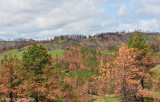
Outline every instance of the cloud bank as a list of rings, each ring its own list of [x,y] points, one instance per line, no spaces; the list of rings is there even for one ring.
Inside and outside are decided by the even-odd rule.
[[[128,31],[132,31],[135,29],[143,29],[147,31],[160,31],[160,26],[159,28],[160,20],[160,10],[159,12],[160,5],[160,1],[158,0],[100,0],[0,0],[0,38],[8,39],[9,38],[17,38],[21,37],[25,38],[42,39],[52,38],[56,35],[67,34],[83,34],[85,35],[98,33],[112,31],[121,31],[123,30]]]

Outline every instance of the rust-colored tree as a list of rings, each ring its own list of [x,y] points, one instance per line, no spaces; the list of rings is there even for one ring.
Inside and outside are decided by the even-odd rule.
[[[107,88],[112,89],[116,89],[115,92],[117,94],[122,94],[123,96],[123,100],[124,102],[127,101],[127,95],[130,94],[134,94],[136,95],[138,91],[138,88],[136,88],[140,85],[141,81],[141,78],[144,74],[142,70],[142,67],[138,67],[139,61],[136,60],[137,56],[139,56],[140,52],[141,51],[132,48],[130,49],[124,44],[122,44],[122,46],[119,50],[119,55],[115,61],[109,63],[103,64],[103,60],[102,57],[100,62],[101,62],[99,67],[100,71],[102,74],[102,76],[99,76],[99,79],[104,82],[104,79],[107,86]],[[110,93],[108,89],[108,94]]]
[[[135,63],[135,59],[138,53],[133,49],[128,49],[128,48],[124,43],[121,48],[119,50],[119,55],[116,61],[115,60],[115,64],[114,69],[116,70],[115,73],[115,78],[117,77],[116,81],[115,82],[115,83],[117,87],[117,88],[116,92],[124,94],[123,95],[123,101],[126,102],[127,100],[127,94],[130,94],[134,89],[134,91],[138,90],[135,88],[138,87],[138,86],[140,82],[139,76],[140,68],[136,67],[134,63]]]
[[[2,62],[2,67],[0,69],[0,93],[3,94],[3,97],[7,98],[11,98],[9,100],[12,102],[15,98],[18,92],[18,86],[20,81],[18,75],[18,64],[19,62],[17,58],[16,57],[12,57],[10,54],[9,59],[6,55],[2,61],[3,63]]]
[[[80,99],[77,92],[70,83],[64,83],[61,87],[60,89],[61,93],[61,98],[66,102],[80,102]]]
[[[40,89],[38,90],[41,90],[42,94],[43,92],[43,97],[45,97],[45,101],[53,101],[51,102],[56,101],[57,97],[61,96],[60,95],[60,92],[57,88],[57,86],[59,82],[60,78],[59,77],[58,71],[59,73],[59,69],[52,66],[47,65],[43,71],[44,72],[43,76],[43,80],[44,80]]]
[[[128,48],[132,48],[139,52],[138,55],[137,54],[135,61],[136,59],[137,63],[135,63],[138,68],[141,68],[143,73],[149,73],[147,72],[151,69],[149,68],[152,68],[153,64],[152,62],[153,62],[151,58],[152,49],[150,47],[147,43],[146,40],[142,35],[142,34],[139,33],[139,34],[132,39],[129,39],[127,44]],[[140,87],[142,88],[142,90],[144,89],[144,85],[145,79],[147,77],[143,76],[141,78],[141,82],[140,86],[141,85]],[[144,102],[143,94],[141,94],[141,101]]]
[[[149,55],[149,53],[144,56],[143,57],[142,56],[143,52],[137,49],[132,48],[128,48],[125,44],[122,44],[122,46],[119,50],[119,55],[116,60],[115,59],[114,65],[112,69],[114,77],[114,83],[117,87],[116,89],[116,93],[120,93],[123,94],[123,101],[126,102],[127,100],[127,95],[134,94],[134,95],[136,99],[136,95],[138,95],[142,97],[144,93],[140,93],[139,89],[140,90],[143,90],[144,88],[144,81],[147,75],[148,75],[146,71],[145,72],[146,66],[141,63],[145,63],[145,65],[148,61],[150,53]],[[140,61],[139,58],[142,57]]]
[[[64,65],[61,67],[67,71],[76,70],[87,70],[94,69],[94,70],[98,68],[100,57],[100,53],[97,53],[96,50],[86,47],[80,47],[73,46],[66,48],[69,50],[65,53],[64,58],[64,59],[62,63]]]

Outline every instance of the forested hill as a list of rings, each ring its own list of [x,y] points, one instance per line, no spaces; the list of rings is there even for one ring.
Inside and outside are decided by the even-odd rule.
[[[69,46],[86,46],[95,49],[99,50],[103,50],[111,46],[116,46],[127,42],[127,39],[132,38],[135,36],[136,36],[137,33],[100,33],[102,34],[98,34],[91,36],[88,37],[83,35],[65,35],[54,37],[54,39],[43,40],[39,41],[33,40],[32,39],[28,40],[23,39],[14,41],[0,41],[0,53],[13,49],[18,49],[20,50],[27,49],[27,45],[28,47],[31,43],[35,42],[39,44],[41,44],[50,51],[56,49],[64,49]],[[147,41],[150,42],[156,41],[160,36],[159,34],[145,33],[143,34]]]
[[[160,41],[160,36],[157,34],[151,34],[135,33],[131,34],[125,33],[114,33],[102,34],[104,33],[91,36],[87,37],[82,35],[63,36],[59,36],[52,39],[40,41],[36,41],[31,39],[26,41],[22,40],[18,41],[1,41],[0,68],[0,100],[4,101],[9,99],[13,102],[17,99],[21,102],[20,98],[32,102],[123,102],[146,102],[160,101]],[[33,99],[31,100],[27,100],[28,99]]]

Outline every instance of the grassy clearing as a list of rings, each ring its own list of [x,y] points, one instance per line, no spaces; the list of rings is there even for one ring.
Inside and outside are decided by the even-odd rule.
[[[106,53],[109,55],[115,55],[115,52],[108,52],[110,53]]]
[[[66,76],[74,78],[77,77],[78,83],[80,83],[85,79],[92,80],[92,81],[95,79],[91,78],[91,76],[96,75],[96,76],[100,76],[99,70],[72,70],[74,71],[70,71],[69,73],[66,73]]]
[[[57,53],[57,55],[61,58],[65,58],[64,57],[65,50],[61,49],[56,49],[58,50],[49,51],[48,53],[52,55],[52,57],[55,57]]]
[[[0,54],[0,62],[4,57],[5,55],[9,56],[9,55],[13,56],[17,56],[19,60],[20,59],[21,60],[22,59],[22,55],[25,51],[26,50],[18,51],[17,49],[13,49],[15,50],[12,50],[5,52],[2,54]],[[66,50],[59,49],[57,50],[47,52],[52,55],[54,58],[56,55],[56,54],[61,58],[63,58],[65,51]]]
[[[156,95],[160,95],[160,92],[151,92],[151,94]]]
[[[122,96],[115,96],[113,93],[112,95],[108,95],[102,98],[98,99],[97,99],[94,101],[92,102],[122,102]],[[155,100],[153,98],[149,97],[144,97],[145,101],[146,102],[152,102]],[[160,93],[154,92],[150,92],[154,95],[160,95]],[[129,97],[133,97],[132,94],[131,96],[127,96]]]
[[[152,95],[159,95],[160,97],[160,92],[151,92]],[[160,98],[158,98],[159,99],[160,101]]]
[[[160,72],[160,65],[159,65],[155,67],[150,70],[150,71],[155,72]]]
[[[6,54],[8,57],[9,55],[14,56],[16,56],[20,59],[22,59],[22,55],[25,50],[21,51],[18,51],[17,49],[13,49],[15,50],[12,50],[5,52],[4,53],[0,55],[0,60],[2,60]]]
[[[43,45],[45,46],[43,47],[53,47],[51,46],[56,47],[59,45],[55,43],[48,43]]]
[[[88,41],[94,38],[87,38],[82,40]]]
[[[153,56],[160,56],[160,51],[158,52],[154,52],[150,55]]]
[[[59,40],[58,43],[62,43],[67,41],[66,40]]]
[[[109,95],[108,95],[101,99],[98,99],[93,102],[121,102],[121,96],[116,96],[113,94]]]
[[[107,55],[115,55],[116,53],[115,52],[104,51],[101,53],[103,53]]]

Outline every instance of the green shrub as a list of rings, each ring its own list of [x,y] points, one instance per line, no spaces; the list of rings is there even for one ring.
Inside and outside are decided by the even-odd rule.
[[[56,49],[58,50],[49,51],[48,53],[52,55],[52,57],[55,57],[57,55],[61,58],[65,57],[64,56],[65,50],[61,49]]]
[[[118,47],[114,46],[108,46],[108,50],[109,52],[118,51],[120,49]]]
[[[73,77],[77,76],[78,83],[80,83],[85,79],[90,79],[88,80],[93,81],[93,78],[90,77],[94,75],[96,76],[100,76],[102,74],[100,74],[98,69],[94,70],[93,69],[91,70],[75,70],[71,71],[66,75],[69,77],[75,78]]]
[[[59,97],[57,97],[56,102],[63,102],[63,99]]]
[[[83,54],[86,53],[92,53],[90,54],[95,55],[97,53],[96,50],[95,50],[91,48],[85,47],[81,47],[81,51]]]

